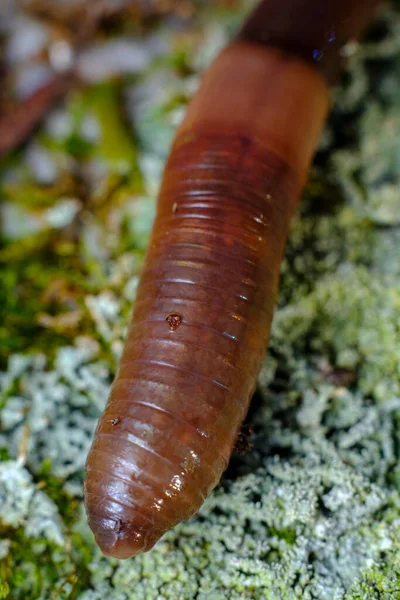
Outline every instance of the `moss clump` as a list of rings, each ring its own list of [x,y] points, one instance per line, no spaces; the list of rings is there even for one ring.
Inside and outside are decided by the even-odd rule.
[[[35,484],[27,470],[21,466],[21,462],[9,461],[0,464],[0,512],[2,541],[0,551],[0,592],[3,598],[38,600],[48,598],[76,598],[79,593],[89,582],[87,567],[88,557],[88,548],[86,542],[71,527],[78,518],[71,519],[71,510],[61,514],[56,505],[46,493],[52,481],[45,483],[43,479]],[[66,493],[57,494],[57,500]]]

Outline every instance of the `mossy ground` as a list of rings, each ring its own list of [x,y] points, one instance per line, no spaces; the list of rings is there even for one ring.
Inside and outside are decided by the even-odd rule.
[[[143,45],[156,32],[167,49],[134,75],[88,85],[69,93],[64,106],[52,111],[28,145],[2,162],[0,176],[2,203],[0,310],[1,373],[0,378],[0,599],[154,600],[159,599],[394,600],[400,597],[400,223],[399,219],[400,141],[399,15],[394,6],[383,13],[353,57],[343,81],[336,91],[333,110],[288,242],[271,342],[248,419],[253,424],[252,449],[243,456],[234,456],[224,479],[196,517],[167,534],[152,552],[122,563],[101,557],[88,530],[82,506],[82,484],[84,460],[120,354],[151,225],[161,171],[173,132],[203,69],[234,28],[244,10],[215,7],[199,2],[196,26],[187,22],[173,35],[165,19],[135,32]]]

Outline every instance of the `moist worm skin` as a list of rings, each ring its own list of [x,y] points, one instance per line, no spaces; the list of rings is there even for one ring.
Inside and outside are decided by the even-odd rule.
[[[288,227],[327,108],[327,88],[319,74],[303,62],[276,51],[237,42],[221,53],[207,74],[179,130],[164,173],[156,217],[123,354],[108,402],[98,425],[86,466],[85,500],[89,523],[103,553],[123,559],[151,548],[168,529],[194,514],[219,480],[226,467],[249,403],[267,343]]]
[[[327,78],[304,57],[297,42],[298,55],[266,45],[254,34],[254,17],[242,31],[242,40],[229,45],[210,66],[177,134],[163,177],[156,217],[120,366],[105,410],[99,422],[86,465],[85,502],[90,526],[103,553],[122,559],[150,549],[167,530],[195,513],[225,471],[239,429],[245,416],[267,344],[278,285],[280,267],[290,221],[328,110]],[[290,43],[297,19],[281,27],[279,19],[277,29]],[[321,1],[295,1],[297,8],[320,5]],[[261,15],[266,24],[264,9],[274,3],[268,1],[261,3]]]
[[[217,483],[226,467],[239,429],[246,414],[257,374],[265,352],[277,289],[279,271],[289,220],[298,186],[296,175],[279,157],[256,141],[240,136],[209,137],[200,134],[185,142],[173,152],[166,169],[154,231],[135,305],[135,312],[118,372],[106,409],[99,423],[87,467],[86,496],[90,524],[102,548],[112,553],[112,544],[134,543],[141,550],[149,549],[167,529],[194,514]],[[171,315],[180,315],[180,325],[172,328],[166,319]]]

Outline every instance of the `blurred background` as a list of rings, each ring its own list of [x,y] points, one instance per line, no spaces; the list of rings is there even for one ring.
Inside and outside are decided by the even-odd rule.
[[[154,214],[158,187],[171,140],[202,73],[220,48],[231,38],[255,0],[115,0],[91,2],[82,0],[1,0],[0,11],[0,599],[59,600],[245,599],[389,600],[400,598],[400,280],[400,3],[387,3],[361,43],[347,46],[348,68],[333,93],[332,110],[288,241],[270,347],[248,417],[246,439],[252,447],[243,455],[234,455],[223,480],[197,516],[168,533],[151,552],[123,563],[102,557],[88,529],[82,503],[82,483],[85,458],[121,352]]]

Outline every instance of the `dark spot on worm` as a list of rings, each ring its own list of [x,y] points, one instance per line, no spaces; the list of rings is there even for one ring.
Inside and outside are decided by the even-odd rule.
[[[167,323],[171,331],[175,331],[180,325],[182,321],[182,317],[180,314],[176,313],[171,313],[167,315],[166,320]]]
[[[114,426],[118,424],[119,422],[119,418],[113,418],[111,421],[111,425]]]

